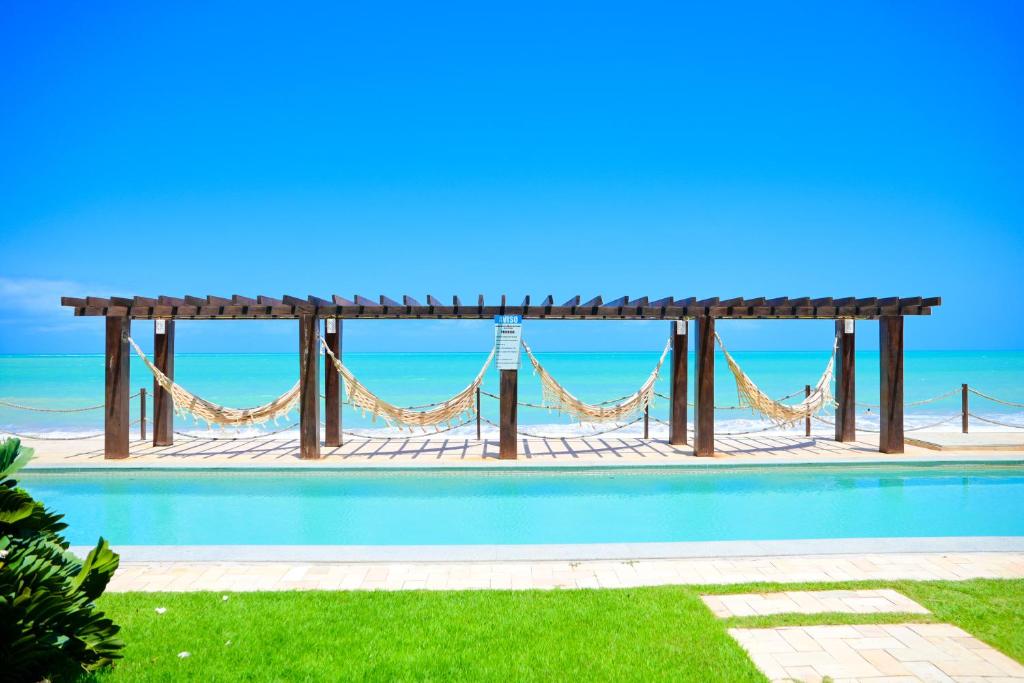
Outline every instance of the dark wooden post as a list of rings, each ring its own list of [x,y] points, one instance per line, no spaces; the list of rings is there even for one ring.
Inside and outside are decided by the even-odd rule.
[[[171,395],[154,379],[153,388],[153,446],[168,446],[173,445],[173,429],[174,407]],[[154,365],[173,382],[174,371],[175,320],[154,320]]]
[[[107,316],[106,322],[105,367],[105,411],[104,428],[105,440],[104,455],[106,459],[120,459],[129,457],[129,402],[130,362],[128,338],[130,334],[130,318],[126,316]]]
[[[962,386],[962,433],[967,434],[969,431],[969,393],[968,384],[964,383]]]
[[[317,341],[318,327],[318,317],[311,313],[301,313],[299,320],[300,372],[300,397],[299,401],[300,423],[300,458],[305,459],[318,459],[320,455],[319,422],[319,349]]]
[[[645,406],[643,416],[643,439],[649,439],[649,427],[650,407],[649,403]]]
[[[880,355],[880,431],[879,450],[883,453],[904,453],[904,423],[903,344],[903,316],[884,316],[879,319],[880,335],[879,339]]]
[[[146,398],[147,392],[144,386],[140,390],[140,440],[145,441],[147,437],[146,430]]]
[[[500,382],[499,459],[517,459],[517,408],[518,402],[517,389],[518,369],[501,369],[500,374]]]
[[[696,372],[695,383],[695,433],[694,454],[698,456],[710,456],[714,454],[714,378],[715,322],[713,318],[705,316],[695,319],[696,354],[695,359]]]
[[[809,412],[805,418],[805,436],[811,436],[811,417]],[[811,389],[810,385],[805,385],[805,398],[809,398],[811,393]]]
[[[476,411],[476,436],[477,440],[481,440],[482,436],[481,415],[481,391],[479,386],[478,386],[475,393]]]
[[[839,442],[851,442],[856,440],[855,346],[855,320],[836,320],[837,349],[836,354],[836,397],[837,405],[835,419],[835,440]]]
[[[684,320],[671,321],[670,333],[672,341],[670,385],[670,414],[669,445],[683,445],[687,443],[687,397],[688,340],[687,331],[688,321]]]
[[[341,400],[341,378],[330,358],[325,357],[324,370],[325,412],[325,445],[331,447],[341,446],[343,442],[341,431],[342,427]],[[343,320],[334,318],[326,318],[325,323],[325,332],[324,339],[327,346],[340,361],[342,356],[342,340]]]

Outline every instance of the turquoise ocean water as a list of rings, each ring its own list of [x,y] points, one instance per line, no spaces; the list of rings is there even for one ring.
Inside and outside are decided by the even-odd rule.
[[[364,384],[384,399],[402,406],[441,401],[464,387],[478,372],[486,353],[349,353],[343,358]],[[176,358],[176,380],[197,395],[228,406],[247,407],[263,403],[289,389],[297,378],[298,358],[293,354],[179,354]],[[989,394],[1024,404],[1024,351],[908,351],[905,358],[905,399],[908,404],[957,389],[965,382]],[[0,399],[42,408],[74,408],[103,402],[103,357],[99,355],[4,355],[0,357]],[[538,353],[541,362],[571,391],[583,400],[596,402],[632,393],[642,384],[657,361],[657,352],[625,353]],[[736,352],[735,357],[751,377],[772,396],[783,396],[817,381],[827,361],[828,352]],[[0,432],[33,434],[94,432],[102,428],[102,410],[73,413],[37,413],[0,406]],[[857,398],[864,404],[878,404],[878,353],[866,350],[857,356]],[[960,413],[959,392],[940,401],[907,408],[908,426],[923,426]],[[575,430],[568,417],[524,406],[519,413],[520,425],[542,432]],[[1024,409],[972,398],[972,413],[1024,427]],[[716,419],[720,432],[740,431],[764,425],[747,410],[719,410]],[[716,405],[736,405],[736,389],[721,353],[716,360]],[[540,385],[525,358],[520,373],[520,400],[540,404]],[[133,393],[141,387],[153,388],[151,375],[137,358],[132,358],[131,383]],[[382,426],[346,407],[343,420],[347,429],[358,430]],[[485,418],[497,420],[497,402],[484,396],[482,411]],[[874,407],[862,406],[859,425],[877,425]],[[497,394],[497,371],[490,368],[483,389]],[[667,419],[667,401],[659,399],[652,409],[653,418]],[[180,418],[175,426],[186,431],[205,431],[205,427]],[[667,394],[667,371],[663,371],[657,390]],[[1000,430],[1006,428],[979,422],[975,430]],[[131,403],[132,419],[138,418],[139,407],[137,398]],[[959,423],[953,419],[938,429],[959,429]],[[656,435],[665,428],[654,421],[651,432]],[[828,425],[818,423],[814,429],[828,431]]]

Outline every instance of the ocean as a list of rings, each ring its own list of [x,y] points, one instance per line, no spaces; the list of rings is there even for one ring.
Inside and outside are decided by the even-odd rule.
[[[908,351],[905,356],[905,395],[908,430],[941,422],[935,430],[960,430],[960,385],[964,382],[988,394],[1016,403],[1024,403],[1024,351]],[[473,380],[487,353],[348,353],[343,360],[369,389],[385,400],[400,405],[416,405],[445,400]],[[264,403],[289,389],[298,378],[297,354],[205,354],[185,353],[176,355],[176,381],[203,398],[232,407],[248,407]],[[0,400],[54,411],[102,404],[104,386],[103,355],[0,355]],[[598,402],[632,393],[644,382],[657,361],[658,352],[538,353],[538,358],[561,383],[583,401]],[[778,397],[801,391],[805,384],[815,385],[828,360],[828,352],[734,352],[743,370],[769,394]],[[102,410],[62,413],[33,412],[0,405],[0,432],[57,436],[98,432],[102,427]],[[721,434],[762,429],[767,425],[750,411],[726,408],[737,404],[737,391],[722,354],[716,357],[716,412],[716,430]],[[857,353],[857,398],[859,427],[877,428],[878,354],[874,350]],[[595,432],[609,428],[574,425],[570,417],[539,408],[520,407],[518,420],[523,431],[541,434]],[[971,412],[985,418],[1024,428],[1024,408],[996,403],[971,395]],[[524,357],[519,382],[520,401],[541,404],[541,385]],[[385,427],[345,406],[343,421],[345,429],[357,432]],[[669,401],[658,398],[651,409],[651,435],[665,435]],[[135,356],[131,365],[132,394],[142,387],[152,390],[152,376]],[[497,400],[484,396],[481,413],[486,420],[497,421]],[[207,434],[207,426],[176,417],[177,430]],[[497,395],[498,372],[491,366],[482,389]],[[999,431],[1011,428],[974,420],[972,430]],[[656,390],[667,395],[668,359]],[[450,433],[475,435],[475,427],[469,424]],[[831,433],[829,424],[815,421],[814,432]],[[139,399],[131,401],[131,420],[139,418]],[[951,396],[921,405],[910,405],[949,392]],[[637,434],[641,428],[637,422],[619,432]],[[690,354],[690,397],[692,402],[693,358]],[[288,426],[284,421],[268,430]]]

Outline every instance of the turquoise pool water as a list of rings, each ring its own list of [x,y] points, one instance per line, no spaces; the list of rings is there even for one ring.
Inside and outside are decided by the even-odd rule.
[[[882,537],[1024,535],[1024,466],[932,466],[864,468],[798,467],[693,469],[664,471],[512,472],[182,472],[22,473],[21,483],[49,506],[65,514],[73,544],[92,544],[100,534],[117,544],[146,545],[277,544],[346,545],[586,543]]]

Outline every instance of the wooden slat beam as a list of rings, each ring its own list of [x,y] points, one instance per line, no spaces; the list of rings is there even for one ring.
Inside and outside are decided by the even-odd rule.
[[[230,298],[213,296],[157,297],[62,297],[61,304],[73,309],[76,316],[125,316],[136,319],[239,319],[296,318],[307,312],[341,318],[487,318],[500,313],[517,313],[529,318],[588,319],[676,319],[709,316],[723,319],[766,318],[872,319],[894,315],[930,315],[932,307],[942,304],[939,297],[834,298],[830,297],[766,298],[675,298],[622,297],[606,302],[599,296],[583,303],[579,295],[558,306],[550,294],[535,304],[527,295],[518,306],[511,306],[504,294],[499,303],[487,304],[481,294],[473,305],[464,305],[458,296],[453,296],[451,306],[429,294],[425,305],[405,294],[400,302],[383,295],[376,300],[356,294],[353,301],[334,294],[329,300],[311,296],[303,298],[286,295],[281,299],[261,295],[254,299],[235,294]]]

